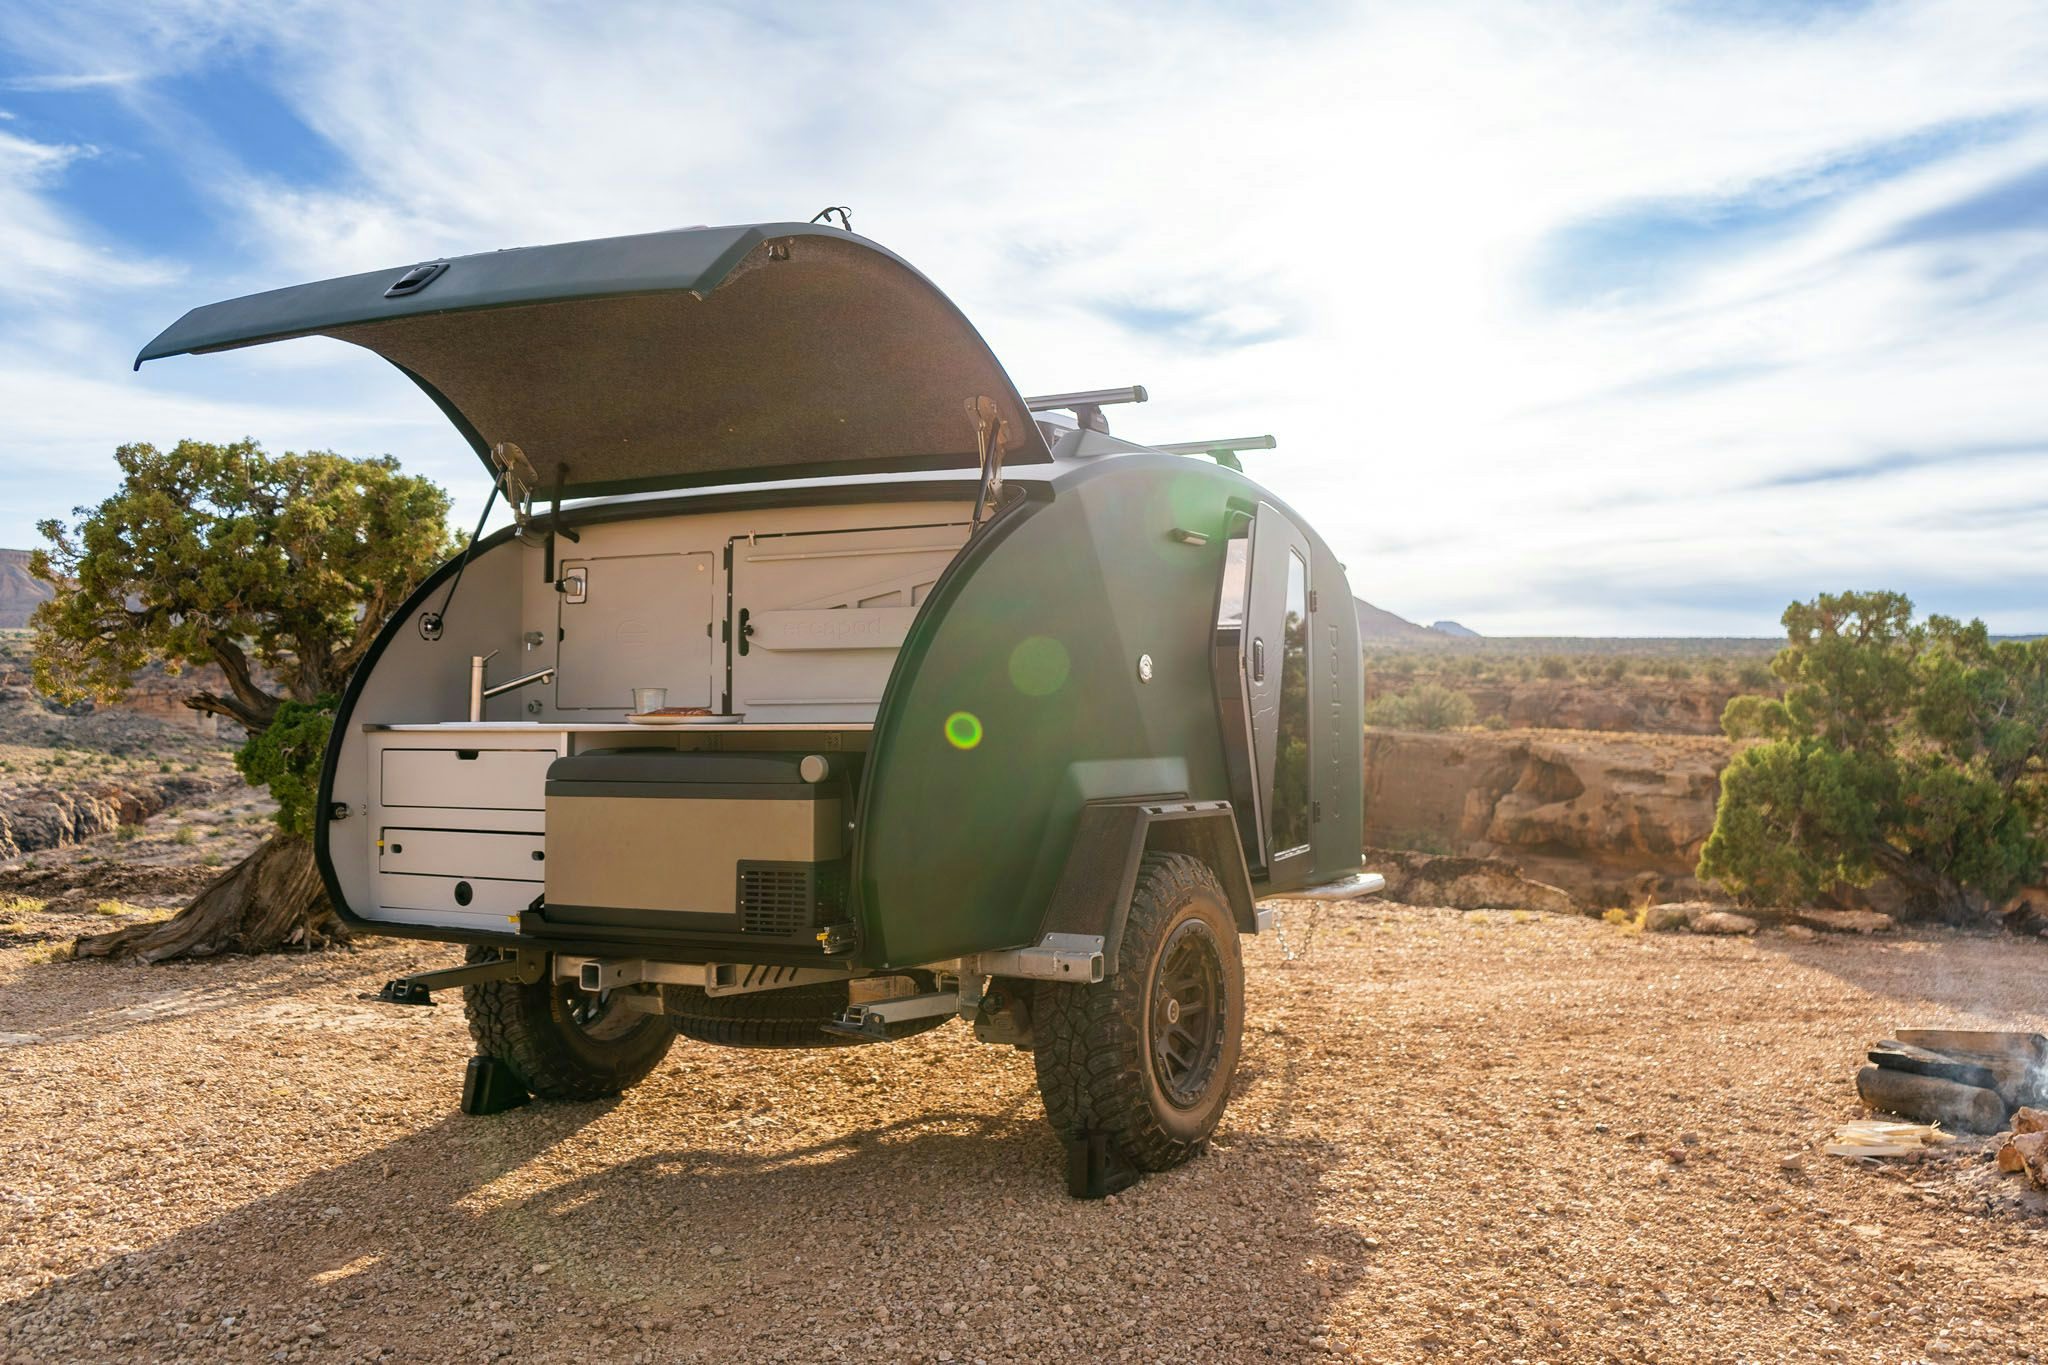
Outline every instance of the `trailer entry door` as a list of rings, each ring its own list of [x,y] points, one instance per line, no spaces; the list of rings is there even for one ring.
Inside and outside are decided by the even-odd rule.
[[[1262,798],[1267,880],[1282,885],[1311,866],[1308,546],[1302,533],[1274,508],[1261,502],[1255,514],[1251,550],[1252,569],[1246,624],[1247,688],[1251,715],[1256,779]]]

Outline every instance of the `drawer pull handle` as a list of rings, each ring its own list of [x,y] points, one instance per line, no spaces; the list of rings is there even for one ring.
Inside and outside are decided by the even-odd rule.
[[[479,755],[479,751],[474,749],[460,749],[456,751],[458,761],[473,761],[478,759]]]
[[[537,862],[544,861],[545,855],[544,850],[533,850],[531,854],[532,860]]]
[[[394,855],[403,853],[403,845],[395,842],[388,846],[389,852]]]
[[[457,881],[454,890],[454,897],[458,906],[468,906],[473,899],[473,889],[469,881]]]

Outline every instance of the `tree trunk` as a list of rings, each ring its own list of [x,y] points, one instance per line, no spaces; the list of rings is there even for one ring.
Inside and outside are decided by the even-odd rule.
[[[1944,872],[1923,860],[1915,858],[1880,840],[1872,849],[1873,862],[1908,891],[1911,898],[1909,908],[1915,916],[1938,918],[1950,924],[1969,923],[1981,910],[1972,894]]]
[[[195,899],[171,919],[78,938],[73,948],[78,957],[131,957],[150,963],[182,957],[204,957],[226,952],[257,953],[292,947],[311,949],[349,940],[349,932],[333,912],[315,865],[311,843],[303,837],[277,834],[201,891]]]

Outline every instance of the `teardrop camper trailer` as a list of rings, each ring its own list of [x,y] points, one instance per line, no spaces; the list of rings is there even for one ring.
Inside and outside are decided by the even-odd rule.
[[[148,345],[137,361],[319,334],[374,350],[419,385],[475,449],[515,519],[443,567],[391,617],[341,699],[322,776],[317,861],[337,911],[355,930],[467,944],[467,965],[390,983],[384,996],[407,1003],[459,985],[479,1052],[464,1107],[495,1108],[495,1093],[588,1101],[648,1076],[676,1039],[771,1049],[882,1043],[962,1019],[979,1039],[1032,1051],[1048,1117],[1073,1153],[1076,1188],[1186,1161],[1219,1121],[1238,1058],[1245,1000],[1239,938],[1269,926],[1262,897],[1362,894],[1361,653],[1345,571],[1304,519],[1243,475],[1233,453],[1270,440],[1147,447],[1110,436],[1102,407],[1145,398],[1141,389],[1022,398],[975,329],[929,281],[885,248],[829,225],[774,224],[677,231],[474,255],[305,285],[197,308]]]

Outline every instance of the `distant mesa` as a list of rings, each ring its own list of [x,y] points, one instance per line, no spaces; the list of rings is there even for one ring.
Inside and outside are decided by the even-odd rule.
[[[1422,626],[1360,599],[1354,599],[1361,640],[1399,641],[1404,640],[1419,642],[1477,638],[1479,634],[1454,622],[1441,621],[1432,626]]]
[[[29,551],[0,548],[0,629],[25,627],[34,608],[53,594],[51,586],[32,577],[28,571]]]

